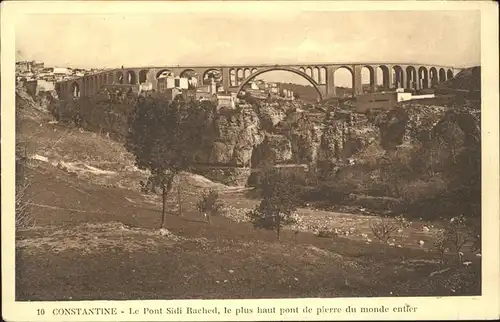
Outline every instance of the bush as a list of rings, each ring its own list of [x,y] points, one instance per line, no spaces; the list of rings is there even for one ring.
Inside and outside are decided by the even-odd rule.
[[[224,206],[223,202],[219,198],[219,194],[215,189],[211,189],[203,195],[201,200],[197,204],[197,209],[203,216],[207,218],[207,222],[211,224],[211,215],[218,215],[223,210]]]
[[[444,260],[444,256],[447,251],[451,252],[455,258],[457,265],[460,266],[462,257],[462,250],[465,244],[469,242],[474,242],[479,235],[475,235],[474,226],[471,226],[464,215],[460,215],[450,219],[444,229],[440,234],[435,244],[435,246],[440,254],[442,263]]]
[[[440,282],[445,288],[453,293],[457,294],[468,295],[474,294],[481,295],[481,280],[480,276],[481,272],[480,266],[476,266],[474,267],[462,267],[452,270],[450,275],[443,278]]]
[[[387,243],[392,236],[392,234],[398,230],[399,228],[398,226],[394,224],[387,218],[381,218],[374,222],[370,222],[370,228],[374,236],[381,241],[385,243]]]
[[[333,238],[337,236],[338,235],[337,232],[333,229],[329,228],[325,226],[326,227],[323,227],[317,231],[316,236],[322,238]]]

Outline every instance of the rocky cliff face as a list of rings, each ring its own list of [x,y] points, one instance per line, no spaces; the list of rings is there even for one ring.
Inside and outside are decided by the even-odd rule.
[[[240,168],[244,167],[257,168],[282,164],[306,164],[312,167],[335,164],[346,160],[376,138],[377,132],[364,116],[338,110],[328,114],[324,112],[306,112],[296,108],[295,104],[288,106],[284,104],[264,103],[259,106],[244,105],[238,110],[227,110],[219,111],[207,117],[208,129],[206,136],[207,144],[198,154],[197,161],[205,166],[222,169],[226,172],[229,167]]]
[[[445,106],[420,104],[412,102],[408,102],[403,104],[397,108],[378,115],[374,122],[378,127],[380,132],[380,145],[388,150],[394,149],[401,145],[409,145],[424,144],[441,139],[445,136],[452,136],[456,139],[461,139],[462,143],[466,145],[470,145],[477,144],[480,140],[480,108],[475,109],[468,106]]]
[[[339,108],[303,111],[296,108],[296,104],[288,106],[284,104],[263,103],[259,106],[244,105],[240,111],[217,111],[209,121],[211,130],[207,135],[207,149],[200,153],[199,162],[213,169],[220,168],[226,174],[228,168],[262,168],[268,166],[287,164],[307,164],[310,168],[323,169],[330,169],[355,162],[363,162],[360,157],[368,147],[375,145],[382,151],[395,151],[401,146],[421,144],[425,138],[433,133],[450,131],[450,123],[456,125],[465,138],[477,136],[480,131],[477,127],[478,122],[470,112],[462,113],[448,107],[408,103],[389,111],[383,112],[375,116],[368,116],[346,109]],[[244,178],[238,178],[237,182],[244,182]],[[251,172],[244,171],[248,176]]]
[[[260,120],[254,109],[249,106],[245,106],[238,110],[230,110],[220,111],[214,114],[207,113],[206,124],[207,131],[205,137],[206,144],[198,154],[196,159],[199,163],[220,166],[249,167],[254,148],[263,142],[265,137],[261,128]]]

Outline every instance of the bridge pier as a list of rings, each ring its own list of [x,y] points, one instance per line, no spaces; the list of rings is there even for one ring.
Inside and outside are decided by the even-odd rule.
[[[371,76],[370,78],[371,84],[371,88],[372,92],[377,92],[378,90],[378,83],[377,66],[371,66],[372,70]]]
[[[395,82],[396,88],[405,88],[406,80],[406,71],[400,66],[395,66],[398,67],[396,71],[395,69]]]
[[[384,84],[384,88],[387,90],[393,88],[394,81],[393,72],[393,66],[391,65],[387,65],[387,84]]]
[[[354,76],[353,79],[353,96],[357,96],[358,95],[363,94],[362,74],[362,70],[363,66],[361,65],[353,65]]]
[[[231,78],[230,72],[230,68],[226,67],[223,67],[222,70],[222,85],[226,91],[228,90],[231,84],[230,83],[230,76]]]
[[[332,66],[328,66],[327,68],[326,75],[326,97],[332,97],[336,95],[335,90],[334,77],[334,73],[336,69]]]

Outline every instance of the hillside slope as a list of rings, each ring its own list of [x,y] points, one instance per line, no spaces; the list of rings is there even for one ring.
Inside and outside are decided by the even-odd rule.
[[[481,68],[482,67],[478,66],[467,68],[461,71],[456,75],[454,77],[439,85],[439,88],[444,89],[451,89],[473,91],[481,91]]]

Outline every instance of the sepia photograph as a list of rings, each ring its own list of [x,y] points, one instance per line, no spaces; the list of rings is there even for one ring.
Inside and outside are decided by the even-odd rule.
[[[17,14],[13,33],[12,91],[2,91],[2,96],[10,95],[15,162],[11,188],[4,187],[6,171],[2,171],[2,193],[12,189],[14,301],[27,303],[66,302],[70,305],[33,309],[33,318],[108,318],[119,313],[157,319],[223,319],[224,314],[239,319],[245,316],[282,319],[329,318],[352,307],[316,304],[315,309],[274,306],[272,299],[390,298],[425,297],[482,297],[485,285],[485,216],[498,220],[498,208],[485,212],[483,123],[485,108],[498,110],[498,105],[484,106],[482,15],[481,7],[457,10],[442,5],[439,10],[372,9],[321,10],[319,5],[293,9],[284,2],[230,8],[216,2],[174,4],[170,9],[112,10],[65,11],[70,4],[60,3],[62,10]],[[79,301],[208,300],[260,300],[258,306],[177,305],[132,309],[78,306]],[[353,308],[353,313],[388,313],[387,304]],[[418,309],[408,304],[388,308],[402,318]],[[2,101],[2,170],[4,163],[5,106]],[[498,144],[490,151],[498,157]],[[498,245],[498,231],[491,243]]]

